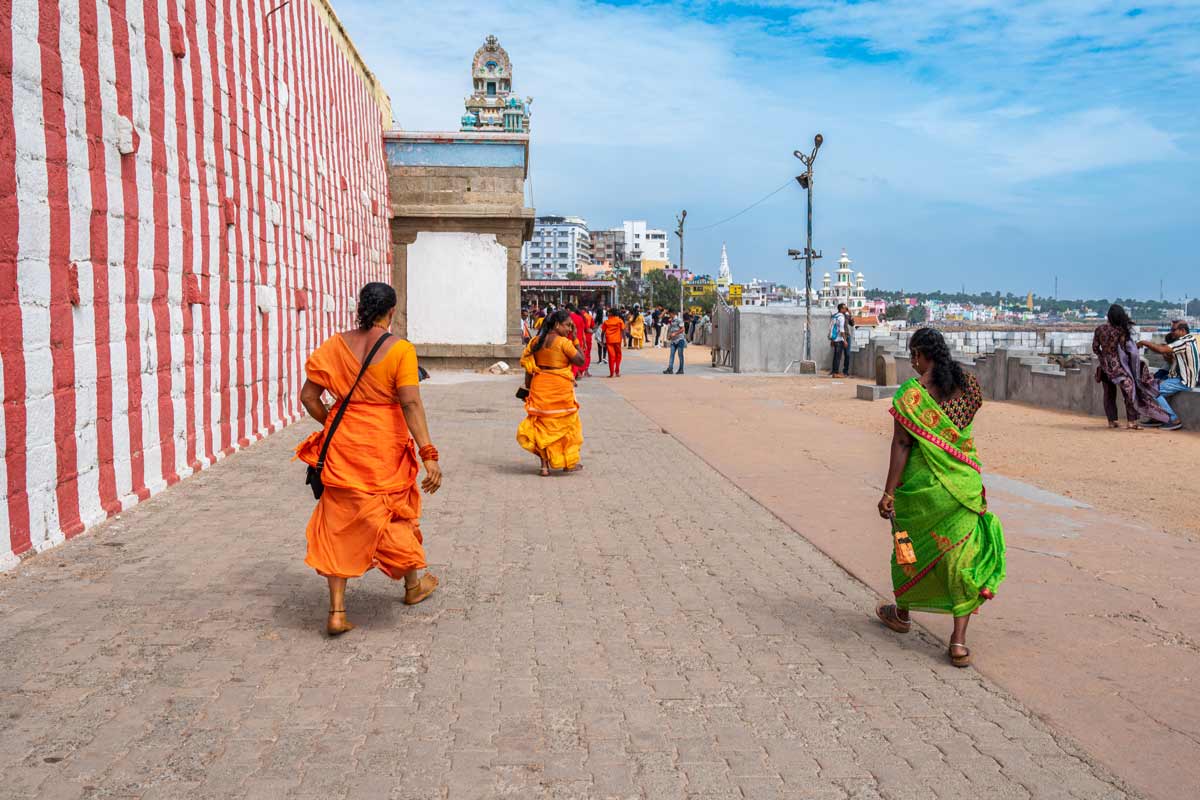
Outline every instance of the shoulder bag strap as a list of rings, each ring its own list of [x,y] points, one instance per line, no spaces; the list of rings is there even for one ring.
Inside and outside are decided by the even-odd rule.
[[[376,342],[363,361],[359,372],[354,383],[341,402],[329,430],[325,435],[323,444],[316,467],[318,469],[323,469],[325,458],[333,436],[339,426],[347,406],[354,391],[383,342],[391,336],[391,332],[385,332]]]

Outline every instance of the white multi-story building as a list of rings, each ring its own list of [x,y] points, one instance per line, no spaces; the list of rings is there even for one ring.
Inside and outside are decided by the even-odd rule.
[[[850,266],[852,262],[844,249],[838,262],[837,280],[831,283],[831,274],[825,273],[818,294],[818,304],[823,307],[835,308],[840,303],[845,303],[853,313],[861,313],[866,306],[864,276],[861,271],[855,276]]]
[[[639,261],[670,261],[669,250],[669,240],[666,232],[659,229],[649,229],[645,220],[623,221],[623,227],[625,235],[626,257],[630,260]]]
[[[546,216],[536,218],[532,240],[522,246],[522,269],[530,279],[565,279],[569,273],[584,272],[583,266],[592,264],[591,239],[585,219],[571,216]]]

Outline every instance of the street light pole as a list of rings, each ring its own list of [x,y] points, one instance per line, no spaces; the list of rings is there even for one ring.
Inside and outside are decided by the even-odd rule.
[[[813,257],[812,242],[812,186],[813,180],[812,165],[823,142],[823,137],[819,132],[814,138],[814,146],[811,153],[807,156],[798,150],[794,152],[794,156],[801,160],[806,168],[805,172],[795,178],[801,186],[807,190],[807,245],[805,251],[805,298],[806,304],[804,357],[806,361],[812,362],[811,335],[812,330],[811,319],[812,266]]]
[[[685,208],[677,218],[678,225],[676,233],[679,238],[680,252],[679,277],[680,287],[679,308],[679,312],[682,318],[684,306],[684,229],[687,213]]]

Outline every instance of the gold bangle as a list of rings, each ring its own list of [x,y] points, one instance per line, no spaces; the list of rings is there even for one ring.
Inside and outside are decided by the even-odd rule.
[[[883,491],[883,497],[893,500],[894,500],[894,495],[890,494],[885,491],[884,493]]]

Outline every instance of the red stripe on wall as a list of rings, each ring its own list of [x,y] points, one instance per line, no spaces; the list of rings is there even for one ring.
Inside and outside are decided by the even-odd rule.
[[[77,447],[75,438],[76,406],[74,332],[70,294],[70,256],[71,226],[68,181],[66,117],[63,96],[63,72],[60,48],[60,22],[57,4],[39,5],[38,36],[41,56],[42,94],[49,215],[50,337],[54,407],[54,430],[56,461],[56,496],[59,526],[67,537],[75,535],[83,530],[79,507]]]
[[[80,28],[80,60],[83,79],[85,116],[91,196],[91,215],[89,221],[89,248],[92,265],[94,332],[96,355],[96,428],[99,502],[109,516],[121,510],[116,488],[114,465],[110,309],[109,304],[108,199],[105,144],[103,138],[103,105],[101,92],[96,3],[91,0],[82,0],[79,4]]]
[[[231,388],[230,305],[230,277],[233,272],[231,246],[236,230],[223,215],[219,215],[220,245],[218,280],[218,303],[221,327],[220,338],[220,350],[215,356],[219,364],[219,382],[221,394],[219,447],[226,456],[232,452]],[[214,112],[214,147],[217,163],[218,187],[217,196],[220,201],[230,197],[235,193],[230,188],[230,168],[225,159],[225,129],[232,114],[230,95],[231,68],[227,63],[223,76],[218,58],[218,43],[210,34],[210,50],[213,60],[214,97],[222,97]],[[214,3],[209,4],[209,10],[221,13],[224,30],[223,40],[219,45],[228,59],[230,36],[228,29],[228,2],[221,9]],[[210,33],[216,28],[210,24]],[[229,162],[235,161],[231,153]]]
[[[166,114],[165,69],[157,0],[143,0],[143,10],[148,80],[151,159],[151,179],[153,191],[153,249],[151,257],[153,288],[151,303],[154,331],[156,385],[160,457],[159,472],[169,486],[177,482],[174,435],[174,409],[172,399],[172,368],[170,318],[168,303],[168,277],[171,259],[165,142],[165,118]]]
[[[5,221],[0,228],[0,355],[3,361],[3,410],[5,433],[6,498],[8,511],[9,545],[15,555],[30,549],[30,514],[26,485],[27,448],[26,443],[26,387],[21,310],[17,285],[17,269],[19,216],[16,192],[15,165],[16,160],[12,76],[13,41],[12,2],[1,2],[0,7],[0,219]]]
[[[205,303],[204,318],[206,329],[203,396],[204,400],[206,455],[210,464],[215,462],[217,453],[225,449],[228,433],[228,386],[225,359],[225,306],[219,301],[224,295],[223,281],[227,234],[218,206],[225,190],[224,175],[224,154],[220,72],[218,59],[215,14],[217,10],[215,4],[206,2],[204,6],[208,43],[210,95],[212,99],[212,126],[214,182],[211,201],[218,207],[216,215],[217,234],[216,239],[217,253],[212,251],[212,236],[206,236],[205,260],[201,290]],[[220,383],[220,397],[215,401],[220,410],[219,428],[214,431],[212,376],[215,359]],[[212,334],[214,314],[218,325],[222,325],[222,332],[215,342]],[[207,205],[202,207],[205,219],[209,219],[211,210]],[[218,299],[218,308],[213,309],[214,293]],[[215,293],[212,286],[213,279],[218,282]],[[198,136],[204,136],[205,132],[198,132]]]
[[[124,301],[125,324],[129,443],[132,490],[140,500],[149,496],[144,477],[144,449],[142,425],[142,396],[139,307],[139,220],[138,169],[136,153],[121,156],[122,195],[123,199],[125,296]],[[125,0],[110,0],[118,109],[119,116],[133,120],[132,71]],[[135,146],[139,137],[135,131]]]
[[[234,47],[232,28],[234,11],[230,0],[223,1],[226,74],[226,83],[229,88],[227,118],[229,125],[229,144],[234,150],[229,153],[228,170],[232,183],[231,197],[237,204],[234,226],[226,228],[233,243],[231,256],[230,275],[236,286],[232,293],[234,328],[232,334],[227,329],[226,338],[235,337],[226,351],[225,362],[234,361],[233,367],[229,370],[234,379],[237,401],[236,426],[236,445],[245,444],[247,406],[244,361],[244,323],[245,289],[243,269],[244,255],[242,244],[242,205],[246,200],[242,188],[242,164],[246,149],[238,137],[236,127],[239,123],[238,82],[233,55]],[[231,440],[227,445],[227,454],[234,452],[235,441]],[[223,281],[223,288],[229,284]]]
[[[256,258],[259,267],[257,271],[252,271],[254,291],[250,299],[249,307],[252,320],[252,352],[254,356],[255,411],[256,419],[254,429],[256,436],[275,431],[270,423],[269,390],[269,363],[271,316],[262,314],[257,307],[258,286],[268,287],[267,241],[266,236],[267,213],[264,168],[262,102],[263,98],[258,23],[260,11],[254,1],[247,2],[248,36],[242,37],[250,63],[247,71],[250,100],[248,118],[253,120],[255,161],[253,170],[254,202],[258,224],[257,229],[252,229],[252,242],[256,241]],[[253,224],[253,217],[248,221]]]
[[[195,319],[189,294],[194,278],[194,235],[191,184],[192,171],[188,148],[187,94],[184,87],[191,75],[185,74],[183,58],[172,57],[176,116],[176,146],[178,169],[178,187],[180,198],[181,252],[181,282],[182,290],[181,309],[183,349],[185,460],[191,469],[196,469],[195,385],[194,368],[195,346],[194,339]],[[167,0],[168,30],[174,30],[181,24],[175,0]],[[194,48],[185,55],[195,66],[195,53]],[[195,92],[196,86],[193,80],[190,89]]]

